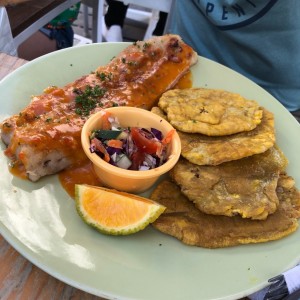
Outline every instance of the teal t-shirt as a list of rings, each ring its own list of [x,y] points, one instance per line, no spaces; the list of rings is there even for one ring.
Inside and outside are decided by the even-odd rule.
[[[217,0],[213,1],[199,0],[174,0],[174,6],[169,31],[180,35],[186,43],[190,44],[200,55],[216,61],[233,69],[246,76],[268,91],[288,109],[292,111],[300,109],[300,0]]]

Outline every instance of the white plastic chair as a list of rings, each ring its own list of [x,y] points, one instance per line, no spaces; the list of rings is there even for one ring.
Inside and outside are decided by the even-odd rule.
[[[159,18],[159,11],[170,13],[172,5],[172,0],[123,0],[124,4],[129,5],[131,4],[146,8],[151,10],[151,16],[150,16],[146,32],[145,31],[144,39],[150,38],[154,30]],[[105,0],[82,0],[83,7],[84,13],[84,24],[85,32],[88,33],[88,7],[93,7],[93,25],[92,38],[93,42],[102,42],[102,35],[103,29],[102,18],[104,14]],[[165,31],[167,27],[166,25]],[[168,19],[167,22],[168,25]]]

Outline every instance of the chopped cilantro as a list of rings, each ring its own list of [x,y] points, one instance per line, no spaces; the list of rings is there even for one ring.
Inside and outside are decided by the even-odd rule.
[[[137,61],[129,61],[127,64],[130,66],[137,66],[138,65]]]
[[[97,72],[96,75],[98,77],[103,81],[106,79],[107,75],[105,73],[101,72],[102,73]]]
[[[100,100],[104,95],[106,91],[106,90],[102,88],[98,85],[97,85],[93,87],[87,86],[85,90],[83,91],[76,89],[72,91],[77,94],[76,99],[75,97],[75,102],[77,106],[76,111],[75,109],[76,114],[83,115],[89,115],[89,114],[96,106],[100,106],[101,104]]]
[[[107,74],[103,72],[98,72],[97,71],[96,76],[102,80],[103,81],[107,80],[111,80],[112,78],[112,74],[111,72]]]
[[[150,47],[151,44],[146,42],[143,44],[143,48],[145,49],[149,47]]]

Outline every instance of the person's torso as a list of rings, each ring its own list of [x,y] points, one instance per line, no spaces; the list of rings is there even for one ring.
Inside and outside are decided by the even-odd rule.
[[[175,7],[171,24],[171,32],[178,34],[201,55],[221,63],[245,75],[256,82],[271,93],[290,110],[300,109],[300,80],[298,79],[300,70],[300,0],[294,0],[193,0],[175,0]]]

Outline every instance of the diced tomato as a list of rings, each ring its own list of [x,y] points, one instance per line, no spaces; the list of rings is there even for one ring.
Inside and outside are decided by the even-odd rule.
[[[163,139],[162,142],[163,145],[166,145],[170,143],[175,132],[175,129],[172,129],[172,131],[171,129]]]
[[[132,162],[131,166],[130,167],[131,170],[139,170],[139,168],[142,164],[145,159],[145,152],[137,151],[135,152],[131,155],[130,159]]]
[[[161,147],[161,143],[158,141],[154,139],[150,139],[148,138],[144,135],[142,130],[136,127],[132,127],[131,130],[132,139],[139,150],[148,154],[155,154]]]
[[[101,141],[96,138],[93,138],[91,141],[91,146],[94,146],[97,150],[97,151],[101,152],[104,156],[103,160],[104,159],[107,162],[111,161],[110,160],[110,156]]]
[[[110,139],[112,140],[109,140],[106,142],[107,146],[111,147],[116,148],[122,149],[123,144],[124,143],[120,140]]]
[[[107,130],[111,130],[111,124],[109,120],[109,118],[111,115],[112,114],[106,111],[103,111],[103,114],[101,118],[102,122],[102,128],[100,129]]]

